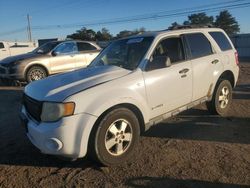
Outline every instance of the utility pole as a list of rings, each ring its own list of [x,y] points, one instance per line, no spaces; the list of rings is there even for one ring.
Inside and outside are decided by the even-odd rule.
[[[28,38],[29,42],[32,42],[32,38],[31,29],[30,22],[30,18],[29,14],[27,14],[28,28],[27,26]]]

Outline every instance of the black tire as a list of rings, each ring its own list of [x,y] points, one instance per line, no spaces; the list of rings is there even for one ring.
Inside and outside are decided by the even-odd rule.
[[[89,154],[91,158],[100,163],[106,166],[118,165],[128,160],[132,154],[135,148],[138,143],[140,132],[139,122],[136,116],[133,112],[126,108],[119,108],[113,110],[109,112],[102,118],[100,122],[93,131],[90,138],[90,142],[89,146],[90,152]],[[127,123],[126,128],[123,133],[121,124],[124,124],[123,129]],[[112,134],[117,130],[116,135]],[[126,141],[125,139],[129,140],[130,137],[131,141]],[[121,133],[118,135],[117,134],[117,132]]]
[[[227,114],[232,102],[232,87],[231,83],[227,80],[220,80],[217,84],[214,91],[212,98],[212,100],[206,103],[208,111],[212,114],[217,115],[217,114],[221,116],[227,116]],[[227,92],[224,92],[227,90],[228,92],[227,96],[223,94],[227,93]],[[226,98],[228,102],[226,104]]]
[[[40,80],[48,76],[47,72],[43,67],[39,66],[33,66],[29,68],[26,74],[26,80],[28,83],[38,80]]]

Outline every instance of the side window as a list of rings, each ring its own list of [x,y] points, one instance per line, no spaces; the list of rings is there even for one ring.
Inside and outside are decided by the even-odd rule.
[[[179,62],[185,60],[184,52],[181,38],[177,37],[173,37],[175,38],[169,38],[161,41],[157,46],[154,52],[153,57],[158,56],[166,56],[170,58],[171,63],[174,63]]]
[[[154,51],[151,59],[148,63],[146,67],[146,70],[153,70],[167,67],[170,64],[180,62],[185,60],[184,50],[182,40],[180,37],[171,37],[173,38],[168,38],[163,40],[158,43]]]
[[[205,36],[204,34],[200,33],[194,33],[192,34],[185,34],[186,39],[190,49],[192,59],[193,58],[197,58],[205,56],[210,55],[213,53],[211,45],[209,41]]]
[[[64,42],[66,43],[62,43],[57,47],[56,48],[54,51],[59,54],[64,54],[73,53],[77,52],[77,48],[74,42]]]
[[[232,47],[230,43],[226,37],[222,32],[209,32],[209,33],[219,46],[222,51],[224,51],[232,49]]]
[[[77,46],[79,51],[84,51],[97,50],[97,48],[92,45],[88,43],[82,42],[77,42]]]
[[[5,48],[3,43],[1,41],[0,44],[0,49]]]

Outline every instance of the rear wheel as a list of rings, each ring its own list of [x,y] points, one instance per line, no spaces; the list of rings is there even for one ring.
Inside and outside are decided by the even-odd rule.
[[[43,67],[39,66],[32,66],[27,72],[26,77],[26,81],[29,83],[33,81],[40,80],[48,76],[46,71]]]
[[[227,80],[222,80],[216,85],[212,98],[213,99],[209,102],[207,102],[207,107],[210,113],[213,114],[218,114],[222,116],[226,116],[231,105],[232,101],[232,88],[231,83]]]
[[[100,122],[98,127],[93,133],[90,139],[91,139],[90,143],[91,157],[101,163],[107,166],[120,164],[128,160],[135,148],[138,142],[140,132],[139,123],[138,119],[133,112],[126,108],[118,108],[120,109],[115,109],[104,116]]]

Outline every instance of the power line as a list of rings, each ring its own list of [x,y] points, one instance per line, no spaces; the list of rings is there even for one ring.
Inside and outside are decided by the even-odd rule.
[[[48,13],[48,11],[53,11],[53,14],[55,10],[59,10],[66,7],[71,7],[77,5],[79,5],[81,2],[81,7],[82,5],[86,6],[93,5],[93,0],[81,1],[83,0],[74,0],[76,1],[71,1],[63,3],[60,2],[60,4],[54,6],[48,7],[46,7],[46,13]],[[38,15],[42,13],[43,14],[44,14],[44,10],[35,10],[30,12],[33,15]],[[96,6],[97,2],[102,2],[106,0],[97,0],[95,3]],[[80,6],[75,6],[78,7]]]
[[[86,27],[100,25],[107,25],[120,23],[135,22],[147,20],[158,19],[168,18],[171,17],[184,16],[190,14],[201,12],[212,12],[221,10],[226,9],[230,10],[231,9],[241,8],[245,8],[250,6],[250,3],[239,3],[241,4],[236,4],[209,8],[197,9],[199,10],[184,11],[175,13],[165,14],[161,14],[164,12],[160,12],[149,14],[140,15],[136,17],[126,17],[106,20],[102,20],[91,22],[87,22],[84,24],[77,23],[71,24],[56,25],[38,26],[33,27],[33,29],[38,30],[55,29],[59,29],[77,27]],[[165,11],[168,12],[170,11]]]
[[[245,8],[250,6],[250,2],[246,3],[246,0],[233,0],[228,2],[220,3],[216,3],[205,5],[187,8],[185,9],[179,9],[164,11],[147,14],[143,14],[129,17],[125,17],[112,19],[100,20],[90,22],[82,23],[65,24],[59,25],[53,25],[35,26],[31,28],[34,30],[41,30],[60,29],[69,28],[82,27],[86,27],[100,25],[109,25],[113,24],[126,23],[144,21],[158,19],[170,18],[172,17],[185,16],[191,14],[202,12],[213,12],[226,9],[228,10],[240,8]],[[25,31],[25,28],[21,28],[16,30],[2,33],[0,33],[0,36],[8,35]]]
[[[127,17],[116,18],[112,19],[100,20],[89,22],[84,23],[84,27],[86,25],[88,26],[94,24],[102,23],[119,21],[124,20],[140,19],[140,18],[144,19],[145,18],[154,16],[157,17],[157,15],[163,14],[178,13],[181,11],[185,11],[185,12],[189,9],[191,11],[196,9],[212,7],[220,5],[225,5],[234,3],[239,2],[243,2],[248,0],[230,0],[232,1],[216,3],[199,6],[187,8],[178,9],[165,11],[156,12],[148,14],[144,14]],[[77,26],[78,27],[83,25],[82,21],[81,23],[77,22],[79,23],[67,24],[49,25],[40,26],[36,26],[36,29],[39,29],[39,27],[43,27],[44,28],[49,27],[47,28],[53,27],[57,28],[66,26],[65,27],[69,26],[69,27],[73,26],[73,27]],[[198,11],[200,10],[195,10]]]
[[[20,28],[10,31],[0,33],[0,36],[3,36],[10,35],[18,33],[25,32],[27,28],[25,27],[21,27],[23,28]]]

